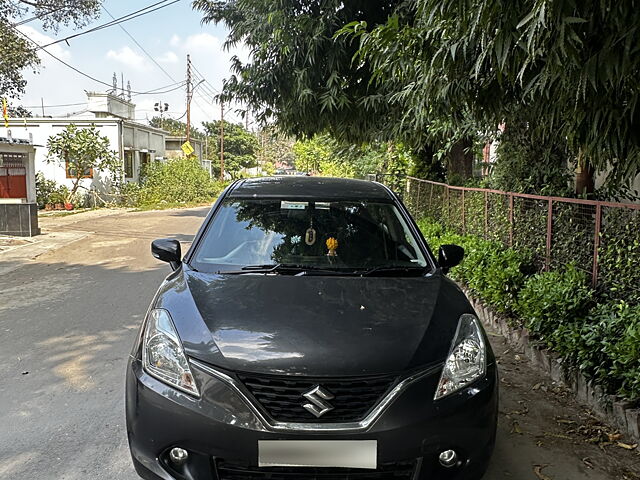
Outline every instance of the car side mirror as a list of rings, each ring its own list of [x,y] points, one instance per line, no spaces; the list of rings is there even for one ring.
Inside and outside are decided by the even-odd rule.
[[[446,273],[453,267],[461,263],[465,253],[464,248],[457,245],[447,244],[440,246],[439,250],[438,263],[442,268],[444,273]]]
[[[179,241],[174,239],[157,239],[152,242],[151,247],[151,251],[153,256],[161,261],[168,262],[173,270],[175,270],[180,266],[181,260],[181,247]]]

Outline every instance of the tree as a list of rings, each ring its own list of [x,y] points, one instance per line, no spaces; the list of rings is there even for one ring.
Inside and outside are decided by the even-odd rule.
[[[33,116],[32,112],[28,110],[24,107],[20,105],[16,107],[8,107],[8,115],[13,118],[32,118]]]
[[[260,145],[257,155],[258,164],[263,171],[272,174],[279,168],[285,166],[294,167],[295,159],[295,155],[293,151],[294,140],[285,136],[279,134],[272,128],[265,128],[258,133],[258,137]]]
[[[223,95],[225,99],[235,99],[257,113],[257,120],[266,124],[275,119],[285,135],[300,138],[328,132],[334,137],[351,141],[369,141],[384,134],[388,120],[389,104],[379,97],[377,88],[371,84],[371,72],[367,63],[353,63],[353,57],[357,50],[357,42],[345,37],[335,38],[336,31],[352,20],[362,20],[373,26],[386,20],[400,0],[376,1],[358,0],[296,1],[290,0],[279,2],[268,0],[234,1],[194,0],[193,7],[203,12],[203,22],[225,23],[230,31],[226,45],[244,44],[251,50],[251,61],[245,64],[236,58],[231,66],[235,74],[225,81]]]
[[[60,25],[67,25],[72,24],[76,27],[82,27],[98,16],[100,9],[100,0],[84,0],[80,2],[72,2],[68,0],[0,0],[0,97],[17,97],[24,92],[26,82],[21,74],[23,70],[29,68],[36,69],[40,62],[36,51],[37,45],[33,43],[12,24],[19,20],[38,19],[45,30],[57,31]]]
[[[464,130],[450,123],[450,111],[444,118],[449,130],[431,129],[430,121],[417,128],[410,122],[404,105],[393,99],[403,93],[390,87],[397,84],[376,81],[377,73],[368,59],[356,60],[359,50],[358,41],[349,35],[337,35],[345,26],[355,21],[372,27],[385,25],[392,14],[401,15],[408,23],[415,17],[415,9],[407,8],[407,1],[393,0],[373,2],[362,0],[345,2],[338,0],[319,2],[310,0],[274,2],[267,0],[226,1],[194,0],[194,7],[204,12],[204,22],[224,22],[230,30],[226,45],[245,43],[252,52],[250,63],[243,64],[236,58],[233,64],[234,75],[225,82],[223,97],[239,101],[258,113],[258,120],[264,122],[275,121],[285,134],[298,138],[308,138],[326,133],[340,142],[373,143],[387,141],[399,141],[412,150],[416,163],[423,164],[422,171],[437,172],[439,168],[432,167],[440,158],[434,158],[435,153],[442,151],[442,156],[447,156],[457,141],[464,142],[461,149],[467,149],[478,129],[469,127]],[[457,162],[449,162],[459,173],[470,174],[471,164],[469,156],[457,154]]]
[[[94,170],[109,171],[115,179],[121,175],[122,163],[115,151],[111,150],[108,137],[100,135],[99,131],[94,124],[87,128],[79,128],[74,124],[69,124],[61,133],[50,136],[47,142],[47,155],[46,160],[50,163],[55,162],[64,167],[73,179],[73,184],[66,201],[73,199],[80,185],[82,179],[93,175]]]
[[[154,116],[149,122],[149,125],[155,128],[159,128],[164,130],[175,136],[186,136],[186,123],[172,118],[162,118],[158,116]],[[190,129],[191,138],[203,139],[204,135],[203,133],[192,125]]]
[[[225,171],[229,173],[233,178],[237,178],[240,174],[242,169],[247,168],[252,168],[257,166],[257,154],[259,147],[258,139],[251,133],[245,129],[243,125],[224,121],[224,151]],[[220,121],[202,122],[207,139],[210,156],[216,155],[219,159],[220,153]]]
[[[456,127],[468,121],[483,128],[506,120],[507,125],[524,117],[538,128],[532,131],[544,142],[551,138],[568,139],[570,149],[592,165],[602,169],[612,166],[614,179],[630,179],[640,171],[640,112],[638,108],[640,97],[640,31],[636,28],[640,21],[640,13],[635,2],[554,0],[534,1],[516,0],[506,5],[503,1],[415,0],[407,3],[415,15],[393,14],[385,24],[372,25],[359,21],[351,24],[344,30],[351,38],[360,38],[359,62],[370,62],[376,80],[396,92],[387,98],[406,111],[405,120],[407,127],[422,129],[435,119],[450,117]]]

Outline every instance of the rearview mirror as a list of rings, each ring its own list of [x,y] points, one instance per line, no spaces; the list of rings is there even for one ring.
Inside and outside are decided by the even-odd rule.
[[[181,260],[181,247],[179,241],[172,239],[157,239],[152,242],[151,247],[152,255],[159,260],[170,263],[172,269],[175,270],[180,266]]]
[[[438,260],[439,265],[442,267],[444,273],[448,273],[449,269],[457,265],[462,261],[465,252],[463,248],[457,245],[447,244],[440,246]]]

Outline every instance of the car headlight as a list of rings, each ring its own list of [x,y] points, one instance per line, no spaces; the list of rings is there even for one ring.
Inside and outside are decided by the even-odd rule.
[[[199,396],[198,390],[176,330],[168,311],[161,309],[154,309],[149,312],[144,338],[142,356],[145,371],[159,380],[192,395]]]
[[[460,317],[456,333],[453,340],[449,354],[444,366],[434,399],[437,400],[458,391],[484,375],[486,371],[486,347],[481,328],[476,317],[470,314],[465,314]]]

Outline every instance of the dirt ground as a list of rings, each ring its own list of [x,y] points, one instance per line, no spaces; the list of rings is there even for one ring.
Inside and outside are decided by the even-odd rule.
[[[522,352],[514,351],[502,336],[492,331],[488,331],[493,348],[499,363],[500,381],[500,401],[499,434],[493,463],[484,480],[511,479],[523,480],[528,479],[548,480],[599,479],[634,480],[640,479],[640,448],[619,435],[616,430],[605,425],[588,410],[577,403],[569,391],[532,367]]]

